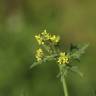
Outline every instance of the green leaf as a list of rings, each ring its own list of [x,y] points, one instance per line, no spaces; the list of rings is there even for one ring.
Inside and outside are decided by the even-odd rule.
[[[70,68],[71,71],[77,73],[80,77],[84,77],[84,75],[79,69],[77,66],[74,66]]]
[[[70,51],[72,51],[76,49],[78,49],[78,45],[72,44],[71,42],[70,47]]]
[[[35,62],[30,66],[30,70],[31,69],[40,64],[40,62]]]
[[[73,59],[78,59],[79,61],[80,56],[84,54],[86,49],[89,45],[90,44],[86,44],[82,46],[79,46],[79,49],[74,51],[70,53],[70,58]]]

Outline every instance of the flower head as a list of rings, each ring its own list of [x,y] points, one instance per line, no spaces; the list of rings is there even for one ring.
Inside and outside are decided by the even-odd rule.
[[[45,41],[50,39],[51,35],[48,33],[47,32],[45,29],[44,32],[41,33],[41,34],[45,40]]]
[[[54,35],[50,37],[50,40],[54,43],[58,43],[60,39],[60,37],[55,35]]]
[[[65,52],[61,52],[57,62],[60,64],[65,64],[69,63],[69,59],[67,55],[65,55]]]
[[[52,41],[50,42],[56,44],[60,41],[60,37],[55,35],[52,35],[45,30],[40,34],[35,36],[36,39],[39,45],[42,45],[46,43],[46,41]]]
[[[41,34],[35,36],[35,37],[39,45],[43,45],[44,43],[43,38],[39,35]]]
[[[35,56],[38,62],[41,61],[44,55],[43,51],[40,47],[36,52],[36,55]]]

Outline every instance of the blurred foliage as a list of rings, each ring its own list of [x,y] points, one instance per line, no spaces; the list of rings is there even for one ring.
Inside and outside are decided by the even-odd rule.
[[[96,64],[95,66],[96,61],[95,56],[96,58],[96,0],[0,0],[0,96],[63,96],[63,92],[61,83],[56,76],[58,72],[58,68],[55,62],[48,62],[48,64],[41,64],[43,65],[37,67],[32,70],[30,70],[30,66],[33,62],[34,51],[38,46],[35,44],[34,39],[34,34],[39,32],[43,30],[44,29],[46,29],[51,33],[59,34],[64,42],[64,45],[62,43],[62,48],[66,47],[65,46],[69,46],[70,43],[90,43],[90,47],[86,50],[88,50],[86,55],[81,58],[81,62],[80,63],[76,62],[75,63],[79,66],[81,71],[85,74],[85,76],[82,80],[79,76],[68,75],[68,87],[70,95],[71,96],[91,96],[91,95],[95,96],[94,91],[96,92],[96,75],[95,77],[96,69]],[[92,94],[89,93],[91,92]]]

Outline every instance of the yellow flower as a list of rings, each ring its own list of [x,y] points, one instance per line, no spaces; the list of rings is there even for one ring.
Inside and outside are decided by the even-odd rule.
[[[61,52],[57,62],[60,64],[65,64],[69,63],[69,59],[67,55],[65,55],[65,52]]]
[[[49,41],[48,40],[52,42],[53,43],[58,43],[60,41],[60,37],[58,36],[49,34],[46,30],[46,29],[40,34],[35,36],[36,39],[39,45],[42,45],[47,42],[45,41]]]
[[[36,55],[35,56],[38,62],[41,61],[44,55],[43,51],[40,47],[36,52]]]
[[[58,43],[60,39],[60,37],[55,35],[54,35],[50,37],[50,40],[54,43]]]
[[[41,34],[45,36],[47,33],[46,28]]]
[[[40,35],[41,34],[35,36],[35,37],[39,45],[43,45],[44,44],[43,39]]]
[[[45,40],[46,41],[47,40],[51,40],[51,42],[56,43],[58,43],[60,39],[60,37],[55,35],[52,35],[46,32],[48,31],[44,30],[45,31],[41,33]]]
[[[45,31],[41,33],[45,40],[49,40],[51,36],[49,33],[48,34],[46,30],[43,30]]]

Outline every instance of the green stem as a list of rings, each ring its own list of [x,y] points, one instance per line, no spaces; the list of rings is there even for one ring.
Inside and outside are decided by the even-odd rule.
[[[66,79],[64,75],[63,73],[62,75],[62,66],[59,66],[60,71],[61,75],[61,81],[63,86],[64,96],[68,96],[68,93],[66,81],[65,79]]]
[[[68,96],[68,93],[66,81],[64,76],[61,76],[62,84],[63,84],[63,88],[65,96]]]

